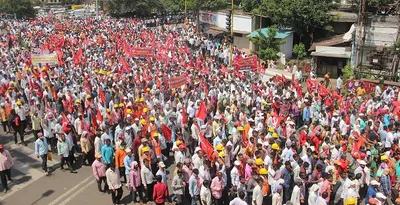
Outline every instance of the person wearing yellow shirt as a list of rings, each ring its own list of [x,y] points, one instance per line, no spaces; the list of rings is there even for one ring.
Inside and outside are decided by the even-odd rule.
[[[1,103],[0,108],[0,117],[1,123],[3,127],[3,131],[6,133],[9,133],[9,128],[7,131],[8,123],[8,116],[6,112],[5,104],[3,103]]]
[[[363,96],[366,92],[365,88],[361,86],[359,87],[358,87],[356,91],[357,91],[357,96]]]

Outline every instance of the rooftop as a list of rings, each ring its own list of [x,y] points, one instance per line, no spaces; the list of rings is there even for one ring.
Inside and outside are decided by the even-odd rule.
[[[276,39],[284,39],[293,33],[293,31],[289,30],[277,29],[277,32],[275,36]],[[247,34],[247,38],[249,38],[258,37],[260,29],[257,30],[253,32],[248,35]],[[267,35],[268,35],[269,31],[269,28],[262,28],[261,31],[262,34]]]

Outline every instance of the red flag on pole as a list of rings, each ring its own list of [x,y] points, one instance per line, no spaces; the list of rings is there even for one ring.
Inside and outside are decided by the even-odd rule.
[[[198,110],[197,109],[196,117],[204,121],[205,121],[205,120],[207,116],[207,111],[206,106],[204,101],[202,101]]]
[[[166,141],[169,142],[171,141],[172,136],[172,132],[170,128],[164,124],[162,124],[162,132]]]
[[[102,103],[104,104],[105,102],[105,95],[102,88],[99,87],[99,97]]]
[[[213,157],[214,149],[210,142],[206,139],[205,138],[203,134],[204,133],[200,133],[200,146],[201,150],[205,153],[210,161],[213,161]]]
[[[187,124],[188,120],[187,119],[187,114],[185,109],[185,105],[183,105],[182,108],[182,125],[183,125]]]
[[[73,57],[73,60],[75,65],[79,64],[83,54],[82,47],[79,47],[78,51],[77,52]]]

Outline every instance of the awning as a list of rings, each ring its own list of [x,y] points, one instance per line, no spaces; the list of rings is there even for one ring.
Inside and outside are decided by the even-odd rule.
[[[336,53],[322,52],[312,52],[311,55],[314,56],[326,57],[341,58],[345,58],[349,59],[351,57],[351,53],[340,54]]]
[[[340,44],[345,43],[345,40],[343,38],[344,35],[336,35],[338,36],[334,36],[326,40],[321,41],[317,42],[314,42],[308,50],[308,51],[312,51],[316,50],[316,46],[332,46]]]
[[[226,31],[214,29],[211,28],[207,30],[204,32],[210,34],[214,36],[224,33]]]

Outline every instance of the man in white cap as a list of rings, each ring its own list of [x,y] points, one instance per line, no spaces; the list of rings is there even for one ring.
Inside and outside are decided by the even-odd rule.
[[[131,149],[130,148],[126,148],[125,151],[126,154],[124,158],[125,173],[124,173],[126,176],[126,186],[128,186],[129,188],[130,182],[130,178],[129,176],[132,162],[134,161]]]
[[[365,199],[366,203],[368,203],[370,198],[376,198],[376,195],[379,189],[380,183],[375,180],[372,180],[369,187],[368,188],[367,193]]]
[[[233,187],[233,191],[237,191],[240,186],[241,185],[240,180],[239,170],[241,165],[240,161],[236,160],[234,163],[234,167],[232,169],[230,174],[231,176],[231,182]]]
[[[158,175],[162,177],[162,181],[160,182],[165,183],[167,183],[168,177],[168,176],[165,169],[166,165],[165,167],[164,161],[163,163],[162,161],[158,163],[158,167],[159,167],[158,171],[156,172],[156,176],[158,176]]]
[[[359,180],[360,186],[359,193],[360,199],[364,199],[363,198],[366,194],[367,189],[369,185],[370,179],[370,173],[368,168],[366,167],[367,163],[363,160],[359,160],[358,162],[359,166],[354,170],[354,173],[355,175],[360,174],[362,175],[360,179]]]
[[[377,198],[381,205],[382,204],[386,204],[386,200],[387,198],[383,193],[379,192],[376,194],[376,200]]]

